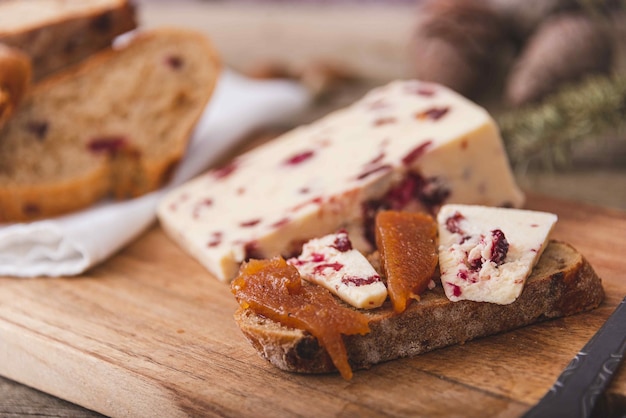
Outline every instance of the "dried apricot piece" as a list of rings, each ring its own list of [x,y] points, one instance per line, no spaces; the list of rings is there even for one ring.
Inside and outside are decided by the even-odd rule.
[[[381,258],[382,267],[387,279],[388,292],[396,313],[404,312],[411,298],[419,300],[419,295],[426,289],[434,273],[438,262],[437,241],[437,225],[434,219],[427,214],[395,211],[380,211],[376,217],[376,242]]]
[[[365,315],[343,305],[334,298],[328,290],[316,285],[303,284],[298,270],[280,257],[267,260],[251,260],[241,266],[238,277],[232,282],[231,289],[241,306],[282,324],[310,332],[328,352],[335,366],[347,381],[352,377],[352,371],[349,364],[346,349],[341,335],[364,334],[369,332],[368,320]]]

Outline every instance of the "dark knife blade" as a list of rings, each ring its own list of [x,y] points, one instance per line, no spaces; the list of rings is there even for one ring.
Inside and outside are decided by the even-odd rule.
[[[523,418],[564,417],[590,417],[597,399],[604,391],[621,361],[626,349],[626,298],[624,298],[613,313],[604,324],[567,366],[552,387],[540,401],[523,416]]]

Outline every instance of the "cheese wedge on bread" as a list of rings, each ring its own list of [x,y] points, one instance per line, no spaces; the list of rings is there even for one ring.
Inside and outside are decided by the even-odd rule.
[[[550,233],[558,218],[554,214],[534,211],[466,205],[445,205],[438,214],[439,244],[439,263],[442,285],[447,296],[451,301],[466,300],[504,304],[512,303],[521,293],[526,279],[543,252]]]

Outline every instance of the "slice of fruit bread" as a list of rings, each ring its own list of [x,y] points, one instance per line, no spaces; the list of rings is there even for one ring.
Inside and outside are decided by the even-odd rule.
[[[109,47],[117,36],[136,28],[137,22],[134,5],[128,0],[2,0],[0,4],[0,43],[20,49],[31,58],[33,65],[33,80],[39,80],[53,73],[83,60],[100,50]]]
[[[220,66],[215,52],[207,39],[202,34],[186,30],[163,28],[139,34],[122,48],[108,50],[91,58],[78,67],[51,78],[36,86],[15,115],[0,133],[0,221],[21,221],[56,215],[87,207],[106,196],[112,195],[119,198],[135,197],[157,189],[166,182],[186,150],[191,132],[206,106],[218,77]]]

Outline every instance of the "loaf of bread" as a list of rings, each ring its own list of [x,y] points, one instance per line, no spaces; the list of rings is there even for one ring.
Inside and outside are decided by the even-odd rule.
[[[0,44],[0,129],[6,123],[23,97],[30,84],[32,69],[30,59],[23,53],[16,49]]]
[[[425,292],[418,303],[412,303],[402,314],[395,314],[388,300],[381,308],[362,312],[368,317],[370,332],[364,335],[344,335],[343,339],[347,351],[349,364],[354,369],[367,368],[375,364],[390,360],[424,353],[432,350],[507,331],[548,319],[570,315],[595,308],[600,304],[604,297],[601,281],[588,262],[575,248],[563,242],[551,241],[531,274],[521,295],[515,302],[507,305],[468,301],[451,302],[445,295],[440,283],[431,290]],[[299,329],[291,328],[254,313],[251,309],[238,308],[234,318],[244,334],[261,356],[282,370],[304,373],[324,373],[336,370],[327,352],[310,333]]]
[[[32,58],[33,66],[33,77],[37,80],[60,69],[83,60],[97,51],[110,46],[115,37],[136,27],[136,20],[134,8],[127,0],[27,0],[0,0],[0,42],[20,49]]]
[[[49,78],[33,88],[16,113],[0,132],[0,221],[22,221],[61,214],[86,207],[108,195],[122,198],[138,196],[159,188],[166,180],[185,152],[191,132],[210,98],[219,73],[219,61],[208,40],[201,34],[192,31],[164,28],[139,34],[122,48],[103,51],[78,66]]]

